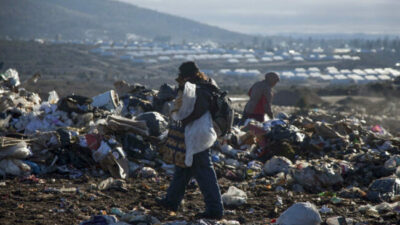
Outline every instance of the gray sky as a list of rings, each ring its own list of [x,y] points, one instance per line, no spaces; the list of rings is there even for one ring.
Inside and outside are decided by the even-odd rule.
[[[253,34],[301,33],[362,33],[385,34],[400,34],[400,0],[118,0],[132,3],[138,6],[188,18],[204,23],[239,32]]]

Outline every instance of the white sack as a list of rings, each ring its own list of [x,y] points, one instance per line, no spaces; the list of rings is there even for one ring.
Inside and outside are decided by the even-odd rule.
[[[299,202],[301,203],[296,203],[283,212],[278,219],[277,222],[278,225],[319,225],[322,221],[321,217],[317,209],[314,205],[309,202]]]

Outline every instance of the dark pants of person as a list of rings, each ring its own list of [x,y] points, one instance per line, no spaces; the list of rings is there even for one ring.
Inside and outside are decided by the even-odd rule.
[[[204,151],[193,155],[193,162],[191,167],[183,168],[175,166],[175,170],[173,178],[167,191],[166,202],[170,205],[177,208],[180,204],[184,196],[185,191],[186,187],[193,176],[195,178],[203,195],[206,207],[206,212],[222,215],[223,213],[223,206],[219,187],[215,171],[212,164],[210,150],[206,150]]]

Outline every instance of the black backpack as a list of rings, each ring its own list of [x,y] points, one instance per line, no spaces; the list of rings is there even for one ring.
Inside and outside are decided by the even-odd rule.
[[[203,84],[199,87],[204,88],[210,92],[212,96],[211,101],[211,106],[210,111],[214,123],[214,127],[217,126],[216,129],[219,129],[220,133],[219,134],[220,137],[225,135],[230,132],[233,124],[234,116],[234,111],[232,107],[232,102],[227,96],[227,92],[221,90],[217,87],[211,84]]]

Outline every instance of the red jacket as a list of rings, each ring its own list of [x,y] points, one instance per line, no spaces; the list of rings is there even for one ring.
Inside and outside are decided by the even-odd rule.
[[[250,89],[248,93],[248,94],[250,98],[244,109],[244,113],[249,114],[258,114],[262,115],[266,113],[270,113],[272,114],[271,106],[272,98],[272,89],[266,80],[261,80],[263,81],[256,82]]]

